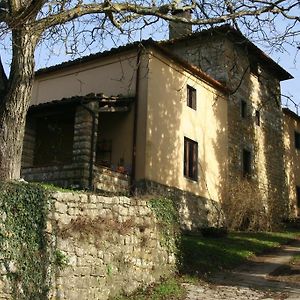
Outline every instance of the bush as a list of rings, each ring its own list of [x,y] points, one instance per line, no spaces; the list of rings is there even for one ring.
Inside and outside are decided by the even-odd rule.
[[[283,199],[277,199],[275,195],[267,198],[268,192],[258,187],[258,183],[253,180],[249,179],[243,179],[241,180],[237,180],[236,184],[229,189],[228,198],[221,204],[225,214],[226,226],[230,231],[272,231],[278,229],[280,224],[280,215],[282,211],[279,206]]]
[[[219,238],[227,236],[228,232],[227,228],[223,227],[205,227],[201,229],[201,232],[204,237],[211,238]]]

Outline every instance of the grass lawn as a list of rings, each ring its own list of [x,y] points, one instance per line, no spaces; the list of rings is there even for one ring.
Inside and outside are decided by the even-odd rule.
[[[129,297],[119,297],[115,300],[162,300],[166,299],[171,300],[175,300],[183,299],[185,292],[181,284],[182,281],[194,281],[198,278],[220,270],[230,269],[246,261],[250,257],[254,255],[284,244],[300,235],[300,231],[288,231],[277,233],[248,233],[244,232],[230,233],[228,236],[220,238],[206,238],[198,236],[182,236],[181,251],[182,259],[180,268],[181,278],[171,278],[143,292],[139,292]]]
[[[252,233],[246,232],[230,233],[227,237],[217,238],[210,238],[187,236],[183,236],[182,241],[182,260],[181,271],[183,274],[202,275],[225,269],[230,269],[240,264],[253,255],[281,245],[286,243],[300,234],[300,231],[285,231],[287,232],[273,233]]]

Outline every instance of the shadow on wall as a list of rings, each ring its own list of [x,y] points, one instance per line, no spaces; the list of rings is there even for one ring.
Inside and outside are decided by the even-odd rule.
[[[232,83],[238,87],[229,102],[229,112],[228,117],[229,123],[229,181],[230,185],[227,202],[223,204],[227,215],[228,224],[232,229],[255,230],[269,230],[274,229],[280,220],[285,216],[286,208],[286,182],[283,158],[284,154],[283,139],[282,116],[279,97],[279,82],[264,68],[257,66],[259,72],[255,72],[252,65],[252,57],[248,55],[249,59],[243,61],[241,53],[234,57],[241,60],[237,64],[241,68],[232,76]],[[243,51],[247,53],[247,49],[236,48],[232,51]]]
[[[183,72],[179,67],[166,62],[159,57],[153,56],[150,60],[148,95],[146,161],[146,174],[145,178],[148,183],[147,189],[153,191],[154,187],[162,189],[158,191],[161,195],[165,190],[180,199],[180,210],[184,224],[188,229],[212,225],[212,222],[216,223],[218,218],[213,217],[211,211],[216,210],[219,214],[219,206],[218,202],[224,195],[227,159],[227,105],[224,99],[220,97],[214,89],[193,76]],[[185,138],[197,143],[198,155],[196,168],[198,173],[195,179],[184,175],[184,142]],[[197,101],[196,110],[187,106],[187,85],[197,90]],[[150,182],[156,182],[151,186]]]
[[[286,178],[288,186],[289,206],[290,216],[294,217],[299,216],[299,207],[297,210],[297,186],[300,186],[300,178],[299,173],[300,175],[299,151],[296,147],[295,140],[295,131],[299,132],[300,130],[299,121],[296,120],[288,114],[284,114],[284,134],[285,158]]]

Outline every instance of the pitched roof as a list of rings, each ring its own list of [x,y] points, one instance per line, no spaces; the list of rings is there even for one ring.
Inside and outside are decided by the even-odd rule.
[[[182,42],[190,41],[198,39],[201,37],[209,35],[213,36],[214,35],[221,34],[231,40],[237,44],[241,45],[246,46],[249,52],[259,59],[262,64],[263,64],[270,70],[277,75],[278,79],[282,81],[295,78],[283,68],[264,52],[248,39],[239,31],[238,31],[229,25],[222,25],[224,26],[215,27],[190,34],[185,36],[170,40],[162,41],[159,43],[163,46],[179,44]]]
[[[291,117],[298,122],[300,122],[300,116],[296,113],[288,108],[284,107],[282,110],[284,114],[289,116]]]
[[[35,72],[35,76],[38,76],[61,70],[65,68],[78,66],[84,63],[90,62],[117,54],[123,53],[127,51],[142,49],[151,48],[158,51],[166,57],[172,60],[194,75],[200,78],[224,93],[230,93],[229,89],[222,83],[209,75],[196,66],[189,63],[175,54],[171,52],[167,49],[159,45],[159,43],[151,39],[135,42],[106,51],[93,54],[80,58],[71,61],[63,62],[63,63],[39,70]]]
[[[151,47],[159,51],[171,59],[175,61],[194,74],[200,77],[217,88],[225,92],[229,92],[228,88],[222,83],[207,74],[199,68],[193,65],[171,52],[163,46],[172,45],[189,40],[194,40],[204,35],[212,35],[218,32],[226,35],[228,38],[233,39],[237,42],[246,45],[251,52],[263,62],[269,69],[275,73],[280,80],[292,79],[294,77],[290,74],[273,60],[238,31],[228,25],[223,25],[225,26],[216,27],[198,32],[176,39],[158,42],[151,39],[138,41],[111,49],[106,51],[100,52],[86,56],[70,61],[64,62],[60,64],[51,66],[47,68],[40,69],[34,74],[37,76],[60,70],[69,67],[76,66],[80,64],[89,62],[135,49]]]

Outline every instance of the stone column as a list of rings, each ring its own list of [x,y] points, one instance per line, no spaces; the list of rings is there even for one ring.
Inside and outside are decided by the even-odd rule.
[[[25,167],[32,167],[33,165],[34,157],[34,153],[36,134],[36,123],[34,118],[32,117],[27,116],[25,131],[23,143],[22,162],[21,166],[24,168]]]
[[[81,170],[81,178],[79,184],[81,188],[88,189],[92,188],[93,168],[95,161],[95,149],[97,137],[98,119],[98,103],[92,101],[91,103],[80,105],[76,108],[75,117],[74,130],[73,153],[73,161]]]

